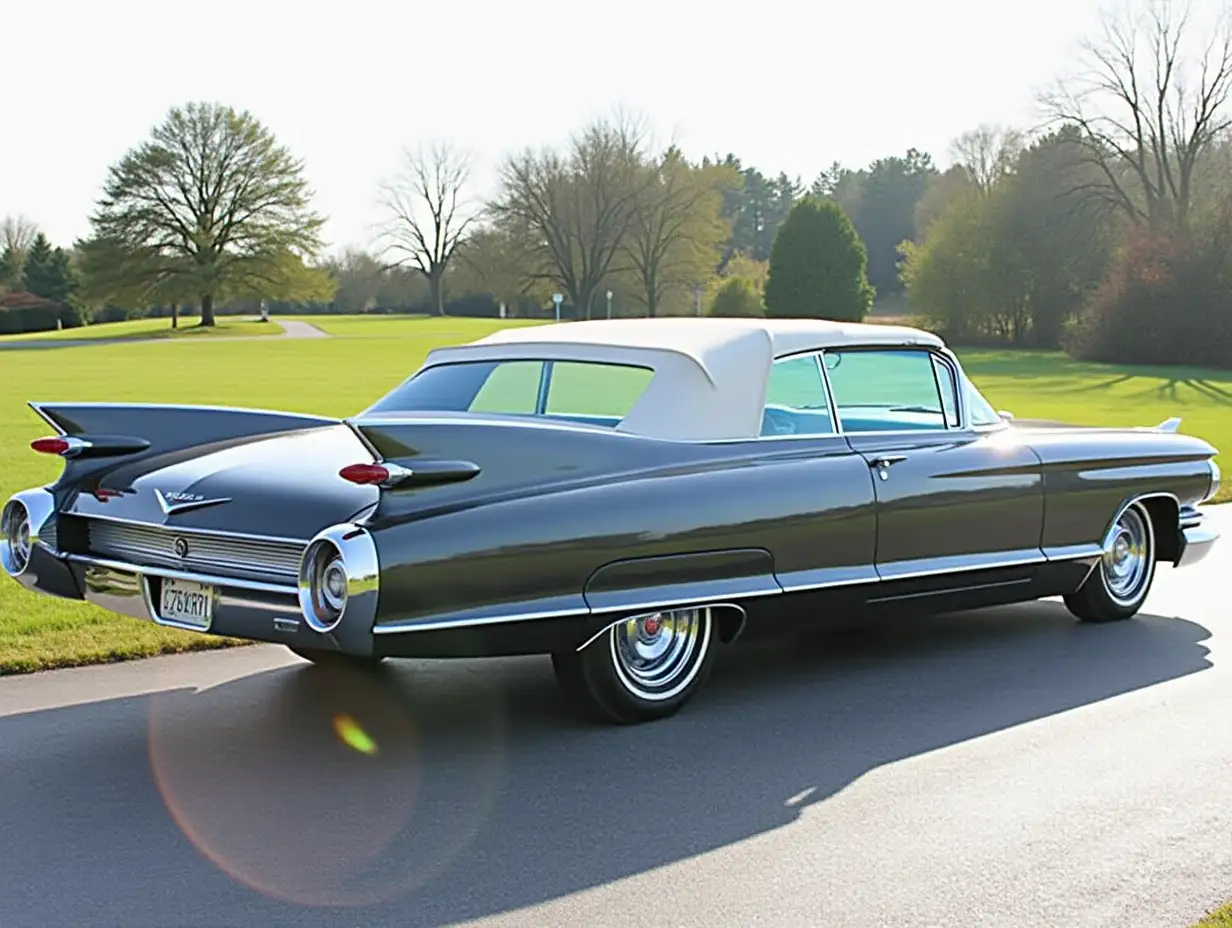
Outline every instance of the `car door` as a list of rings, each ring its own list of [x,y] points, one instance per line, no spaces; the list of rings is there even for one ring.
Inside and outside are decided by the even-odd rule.
[[[867,463],[838,432],[817,351],[776,359],[768,378],[759,450],[758,483],[769,481],[783,508],[769,535],[757,535],[773,553],[776,579],[786,592],[820,591],[875,583],[876,503]]]
[[[829,349],[823,355],[823,366],[840,428],[853,449],[861,455],[873,475],[877,516],[876,568],[881,581],[923,581],[925,589],[959,588],[981,583],[1021,583],[1029,579],[1042,556],[1039,548],[1043,518],[1042,469],[1034,452],[1005,428],[972,428],[961,384],[965,383],[961,369],[946,355],[923,347]]]

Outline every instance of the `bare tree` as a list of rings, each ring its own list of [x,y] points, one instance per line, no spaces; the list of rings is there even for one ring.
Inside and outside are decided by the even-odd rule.
[[[679,149],[672,146],[657,164],[646,168],[653,175],[643,190],[623,248],[623,257],[633,272],[648,316],[654,317],[661,301],[673,287],[712,275],[720,257],[720,244],[730,233],[730,225],[720,218],[725,179],[732,188],[739,180],[732,169],[691,166]]]
[[[17,252],[25,253],[37,235],[39,230],[36,223],[24,216],[6,216],[0,222],[0,252],[10,248]]]
[[[35,223],[23,216],[6,216],[0,222],[0,289],[22,289],[24,269],[29,248],[39,231]]]
[[[961,135],[951,144],[951,153],[955,161],[966,170],[971,180],[981,192],[988,192],[996,181],[1009,174],[1024,148],[1023,134],[1015,130],[989,124],[983,124],[975,129]]]
[[[397,177],[380,185],[380,204],[390,216],[383,226],[382,237],[387,243],[383,253],[394,252],[402,255],[393,266],[408,266],[422,273],[429,283],[433,306],[438,316],[444,313],[444,278],[449,266],[479,215],[479,210],[463,198],[470,177],[471,158],[443,141],[412,152],[406,150],[403,170]]]
[[[641,192],[654,178],[646,172],[642,129],[633,120],[620,116],[611,121],[598,121],[573,138],[567,153],[528,150],[507,159],[500,172],[501,191],[490,209],[496,222],[516,242],[530,279],[550,281],[559,286],[579,313],[590,314],[592,297],[606,276],[621,269],[615,263],[637,218]]]
[[[1189,217],[1195,172],[1202,158],[1232,124],[1227,107],[1232,86],[1232,22],[1225,13],[1212,30],[1193,23],[1188,2],[1178,9],[1173,0],[1152,0],[1144,11],[1128,7],[1105,20],[1100,38],[1083,43],[1083,71],[1075,78],[1043,96],[1042,101],[1050,120],[1079,126],[1086,160],[1099,169],[1099,179],[1085,186],[1084,192],[1153,227],[1172,221],[1184,225]]]

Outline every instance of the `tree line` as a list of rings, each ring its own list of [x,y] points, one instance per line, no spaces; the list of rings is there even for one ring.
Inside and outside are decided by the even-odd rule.
[[[1055,349],[1091,359],[1232,365],[1232,119],[1232,30],[1208,28],[1170,0],[1110,13],[1073,70],[1039,96],[1046,123],[1033,131],[983,124],[953,141],[947,170],[916,149],[878,159],[861,169],[833,163],[810,180],[763,172],[730,154],[690,158],[676,145],[655,146],[638,120],[622,112],[584,126],[562,147],[527,148],[502,159],[495,193],[484,203],[473,197],[470,154],[441,142],[406,151],[402,168],[375,191],[384,222],[369,246],[326,257],[302,164],[251,114],[212,103],[176,107],[149,137],[108,169],[87,239],[56,249],[27,221],[6,221],[0,257],[0,308],[22,290],[55,304],[61,324],[135,313],[192,311],[211,326],[216,311],[250,311],[265,300],[275,311],[324,312],[418,311],[463,314],[547,315],[561,293],[567,318],[698,313],[863,319],[871,308],[913,318],[957,344],[1002,344]]]

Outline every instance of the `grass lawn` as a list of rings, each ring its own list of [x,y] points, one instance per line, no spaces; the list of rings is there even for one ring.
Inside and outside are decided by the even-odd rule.
[[[215,327],[207,328],[199,326],[197,317],[180,318],[178,328],[172,330],[169,318],[149,318],[91,325],[54,331],[27,333],[16,335],[0,335],[0,343],[27,341],[74,341],[104,339],[123,339],[237,337],[282,334],[283,330],[275,321],[266,323],[219,318]]]
[[[266,339],[220,342],[205,338],[190,348],[121,344],[0,351],[0,502],[16,490],[53,481],[60,463],[29,451],[28,443],[48,429],[24,404],[29,400],[184,402],[272,408],[344,416],[363,408],[409,375],[432,347],[478,338],[511,322],[450,318],[304,317],[337,337],[326,339]],[[974,351],[960,352],[973,377],[994,405],[1024,418],[1057,418],[1089,424],[1153,425],[1174,414],[1184,417],[1183,431],[1202,436],[1224,450],[1225,471],[1232,471],[1232,374],[1179,369],[1132,369],[1075,363],[1058,354]],[[88,605],[32,595],[7,578],[0,578],[0,673],[119,659],[170,651],[220,646],[218,639],[165,629],[106,613]],[[1224,499],[1232,498],[1231,485],[1223,490]]]
[[[1201,920],[1191,927],[1193,928],[1232,928],[1232,904],[1229,904],[1211,912]]]

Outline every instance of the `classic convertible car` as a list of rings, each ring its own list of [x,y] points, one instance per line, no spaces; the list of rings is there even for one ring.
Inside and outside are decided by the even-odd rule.
[[[950,611],[1060,595],[1081,621],[1125,620],[1141,608],[1160,561],[1183,567],[1204,557],[1218,538],[1197,507],[1218,490],[1220,476],[1210,444],[1178,433],[1176,419],[1152,428],[1028,427],[991,408],[939,337],[910,328],[807,320],[646,319],[568,323],[508,329],[467,345],[434,350],[416,373],[366,410],[346,420],[231,408],[89,403],[31,403],[57,434],[33,442],[33,449],[65,459],[58,482],[16,494],[3,509],[0,552],[5,570],[28,588],[181,629],[283,644],[307,660],[370,666],[384,658],[551,654],[558,681],[572,700],[613,722],[633,722],[672,714],[703,685],[720,642],[893,611]]]

